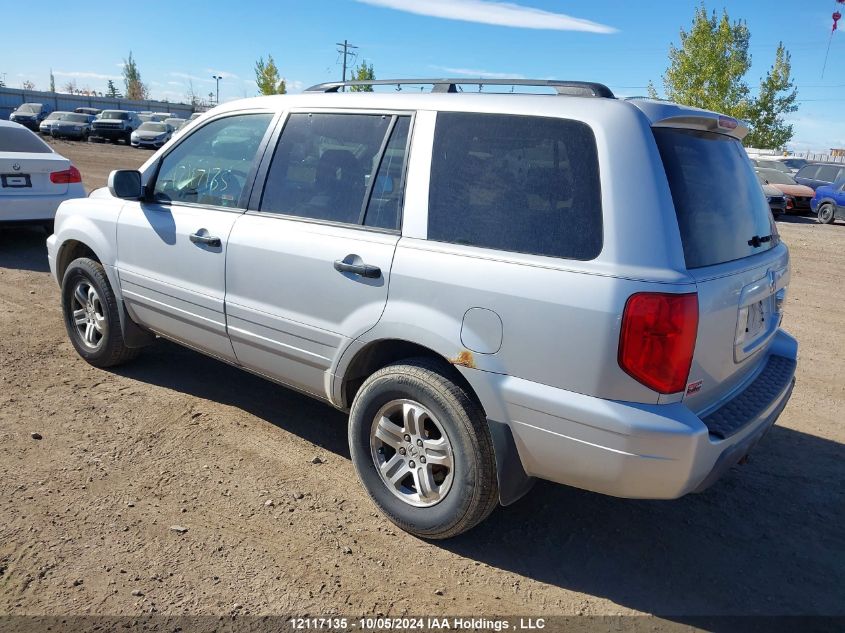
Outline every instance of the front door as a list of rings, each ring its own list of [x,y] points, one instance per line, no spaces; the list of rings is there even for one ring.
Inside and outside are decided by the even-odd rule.
[[[349,342],[377,324],[386,303],[392,259],[399,236],[404,175],[411,116],[393,114],[309,113],[292,113],[286,123],[269,168],[260,204],[237,220],[230,237],[226,273],[226,307],[229,336],[240,364],[316,396],[329,397],[332,363]]]
[[[255,172],[256,158],[273,116],[270,112],[234,115],[215,119],[193,132],[164,156],[154,178],[148,183],[146,200],[125,203],[119,218],[117,230],[117,269],[125,304],[133,319],[156,332],[219,358],[234,361],[235,357],[226,332],[224,305],[227,242],[234,223],[243,212]]]

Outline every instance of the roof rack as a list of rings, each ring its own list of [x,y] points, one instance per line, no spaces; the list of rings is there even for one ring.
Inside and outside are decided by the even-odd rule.
[[[484,86],[524,86],[553,88],[558,95],[595,97],[604,98],[616,98],[611,90],[603,84],[592,82],[548,80],[534,80],[518,78],[509,79],[503,78],[440,78],[436,79],[398,79],[364,80],[320,83],[309,88],[304,92],[313,92],[334,93],[345,87],[368,86],[396,86],[398,91],[407,85],[423,86],[432,85],[431,93],[456,93],[460,91],[458,87],[462,85],[471,85],[478,86],[480,92]]]

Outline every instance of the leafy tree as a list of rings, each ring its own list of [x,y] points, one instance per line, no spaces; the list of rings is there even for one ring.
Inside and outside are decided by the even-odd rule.
[[[286,82],[280,75],[279,71],[272,56],[268,54],[266,63],[263,57],[258,60],[255,65],[255,69],[256,83],[258,88],[259,94],[265,95],[282,94],[286,94]]]
[[[128,59],[124,59],[123,71],[122,72],[124,80],[126,98],[132,100],[146,100],[149,96],[149,88],[142,82],[140,72],[134,59],[131,50]]]
[[[351,80],[356,81],[374,80],[376,79],[372,62],[368,65],[366,59],[359,66],[352,71]],[[349,89],[354,92],[373,92],[373,86],[353,86]]]
[[[49,78],[50,91],[51,93],[55,93],[56,92],[55,79],[51,68]]]
[[[794,85],[791,76],[791,59],[783,44],[779,43],[774,63],[761,83],[758,97],[752,105],[750,118],[752,125],[751,132],[745,137],[744,142],[747,146],[771,149],[783,148],[793,137],[793,127],[785,122],[784,115],[796,111],[797,90]]]
[[[0,88],[5,87],[6,87],[5,81],[4,80],[2,76],[0,76]]]
[[[667,98],[671,101],[725,113],[738,118],[744,118],[748,115],[750,106],[749,88],[744,78],[751,66],[751,57],[749,51],[750,31],[743,21],[732,22],[725,9],[719,18],[714,10],[710,16],[702,3],[696,10],[690,31],[680,30],[680,48],[670,45],[669,55],[670,65],[663,77],[664,86]]]
[[[697,8],[689,31],[680,30],[680,48],[670,44],[668,67],[663,77],[666,97],[671,101],[724,113],[749,122],[752,131],[745,138],[745,144],[757,147],[775,149],[782,147],[793,137],[792,127],[784,122],[784,115],[797,110],[797,92],[792,81],[790,56],[781,42],[778,47],[774,64],[761,84],[759,97],[753,98],[745,78],[751,66],[751,57],[749,53],[750,32],[744,21],[731,21],[725,9],[720,18],[714,10],[709,16],[703,4]],[[650,81],[648,91],[650,96],[656,97],[658,93]]]
[[[36,88],[35,83],[30,80],[26,80],[22,82],[22,88],[23,90],[27,90],[34,91]]]
[[[122,98],[122,95],[116,87],[113,80],[109,79],[107,83],[107,88],[105,96],[113,98]]]

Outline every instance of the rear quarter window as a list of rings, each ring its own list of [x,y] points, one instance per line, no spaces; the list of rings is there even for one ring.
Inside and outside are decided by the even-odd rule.
[[[671,192],[681,237],[687,268],[698,268],[746,258],[774,247],[778,240],[767,201],[746,153],[738,140],[722,134],[686,129],[656,128],[654,132]]]
[[[601,194],[596,144],[592,130],[583,122],[545,117],[449,112],[437,114],[429,198],[428,239],[506,251],[588,261],[598,256],[602,246]]]

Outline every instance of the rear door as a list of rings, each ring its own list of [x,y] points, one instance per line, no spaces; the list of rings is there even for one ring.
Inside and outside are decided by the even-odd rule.
[[[258,155],[266,139],[273,114],[266,111],[223,116],[209,121],[177,145],[162,158],[153,181],[147,185],[148,200],[125,203],[119,218],[117,230],[117,267],[123,296],[128,310],[137,322],[161,334],[219,358],[234,361],[234,355],[226,331],[224,304],[227,243],[232,227],[245,208],[257,167]]]
[[[699,327],[694,359],[690,373],[687,401],[694,410],[701,411],[723,398],[763,364],[768,348],[780,323],[780,300],[789,280],[788,251],[781,243],[764,195],[739,140],[724,134],[696,130],[664,127],[654,131],[672,194],[688,271],[697,283],[699,307]]]
[[[248,368],[312,394],[327,398],[330,388],[330,368],[339,351],[378,322],[386,302],[393,255],[399,238],[400,218],[411,116],[406,113],[313,112],[291,112],[272,157],[268,151],[263,195],[256,196],[247,213],[237,221],[230,236],[226,275],[226,308],[229,335],[238,361]]]

